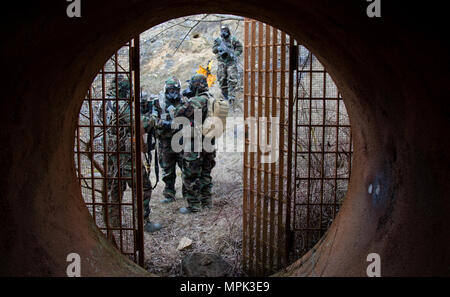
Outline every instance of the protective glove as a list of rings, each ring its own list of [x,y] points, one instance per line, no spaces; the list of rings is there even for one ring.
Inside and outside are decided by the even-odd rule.
[[[161,122],[161,126],[163,129],[167,129],[170,130],[172,126],[172,121],[162,120]]]
[[[168,112],[172,120],[173,118],[174,120],[174,116],[175,110],[176,108],[172,105],[170,105],[167,109]]]

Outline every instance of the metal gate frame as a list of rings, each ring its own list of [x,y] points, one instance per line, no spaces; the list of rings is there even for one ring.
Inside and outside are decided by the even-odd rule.
[[[293,188],[292,215],[290,241],[290,263],[302,256],[316,244],[325,233],[337,215],[348,187],[351,172],[353,147],[351,128],[348,115],[341,94],[326,69],[310,51],[301,45],[296,45],[297,66],[295,70],[296,83],[295,108],[294,178],[295,184]]]
[[[300,257],[316,243],[330,225],[322,222],[326,210],[330,207],[334,209],[329,217],[333,220],[342,202],[343,195],[338,194],[338,182],[345,182],[341,192],[345,193],[350,175],[352,146],[350,126],[344,104],[337,88],[324,68],[310,52],[285,33],[266,24],[246,18],[244,24],[244,119],[266,117],[269,122],[265,128],[266,136],[279,130],[279,160],[270,164],[261,162],[260,132],[261,122],[257,121],[256,150],[254,136],[247,122],[245,128],[245,145],[243,161],[244,192],[243,197],[243,270],[250,275],[268,275],[281,269]],[[331,124],[327,121],[332,110],[328,111],[329,102],[337,102],[337,121]],[[345,172],[338,172],[338,158],[343,159],[342,155],[346,156],[348,164]],[[331,162],[326,162],[328,155],[335,156],[333,175],[327,176]],[[340,135],[343,128],[348,130],[347,146],[342,146]],[[330,150],[329,129],[335,129],[335,141]],[[318,216],[319,226],[311,226],[311,215]],[[325,194],[326,185],[328,181],[334,182],[334,188]],[[313,106],[317,106],[317,102],[321,102],[321,113],[313,112]],[[314,132],[322,128],[318,142],[313,143],[317,138]],[[311,190],[311,186],[318,182],[319,192]],[[348,121],[341,122],[340,114],[344,112]],[[318,88],[316,76],[320,76],[324,78]],[[268,117],[279,117],[279,123],[271,121]],[[337,93],[332,96],[326,91],[331,88]],[[302,50],[308,52],[306,63]],[[318,175],[312,175],[312,169],[319,171]],[[321,115],[322,119],[320,123],[314,123]],[[301,175],[306,167],[307,176]],[[307,161],[306,165],[301,161],[304,157]],[[306,139],[307,145],[301,145]],[[329,202],[330,195],[333,201]]]
[[[142,195],[142,162],[141,158],[142,144],[141,137],[135,137],[141,135],[140,100],[140,68],[139,35],[128,42],[111,57],[99,72],[90,88],[80,111],[79,122],[75,134],[74,159],[79,183],[85,203],[99,229],[114,246],[123,254],[139,265],[144,266],[143,200]],[[131,183],[130,199],[125,192],[118,203],[112,202],[109,191],[112,183],[117,183],[119,194],[126,182]],[[129,96],[119,98],[118,76],[126,76],[130,86],[130,92]],[[130,156],[131,162],[131,178],[122,176],[121,170],[123,165],[120,158],[124,156]],[[109,212],[114,209],[119,215],[119,227],[113,227],[108,216]],[[130,149],[123,150],[123,138],[119,140],[119,134],[126,129],[131,132],[125,141],[131,144]],[[123,116],[130,117],[130,124],[125,125],[116,119]],[[130,104],[129,114],[119,110],[120,104]],[[117,163],[118,171],[112,176],[108,165]],[[107,93],[108,84],[113,86],[113,93]],[[115,131],[115,140],[110,132]],[[115,156],[116,163],[112,160],[111,156]]]
[[[243,233],[243,268],[249,275],[267,275],[286,265],[288,260],[289,229],[291,200],[292,171],[289,162],[292,156],[292,133],[293,103],[293,78],[291,69],[293,65],[288,55],[293,44],[293,40],[283,32],[255,20],[245,19],[244,66],[244,119],[267,117],[266,136],[279,131],[279,158],[277,162],[271,163],[261,163],[261,150],[252,148],[248,125],[246,125],[244,159]],[[261,123],[257,120],[257,131],[260,131]],[[273,116],[279,118],[278,123],[272,121]],[[260,144],[260,132],[256,142]]]

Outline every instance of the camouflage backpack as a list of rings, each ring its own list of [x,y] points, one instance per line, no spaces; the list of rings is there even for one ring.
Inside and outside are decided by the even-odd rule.
[[[211,137],[220,137],[225,130],[226,126],[226,120],[228,115],[229,107],[229,103],[227,100],[219,98],[215,98],[208,93],[208,108],[207,117],[203,125],[203,135]],[[218,122],[221,121],[221,123]]]
[[[229,104],[227,100],[219,98],[214,98],[208,91],[208,85],[206,76],[200,74],[196,74],[191,78],[190,83],[190,88],[199,92],[199,95],[204,95],[208,97],[207,110],[207,115],[205,120],[203,123],[202,135],[209,137],[217,137],[221,136],[226,127],[226,119],[228,115],[229,108]]]

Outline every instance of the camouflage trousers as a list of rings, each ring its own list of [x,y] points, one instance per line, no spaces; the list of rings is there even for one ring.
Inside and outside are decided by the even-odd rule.
[[[119,183],[117,170],[115,170],[114,174],[109,175],[110,179],[108,179],[108,191],[109,203],[107,211],[109,224],[110,227],[116,228],[129,223],[124,222],[128,216],[129,219],[130,214],[125,216],[123,211],[121,215],[121,208],[119,204],[123,201],[123,195],[127,186],[132,189],[131,170],[131,164],[126,164],[129,165],[121,169],[120,178],[126,178]],[[142,166],[143,178],[143,198],[144,216],[144,220],[148,220],[151,211],[149,205],[152,193],[152,185],[144,166]],[[105,223],[106,221],[106,217],[104,217]],[[103,216],[106,216],[105,212]]]
[[[232,62],[219,62],[217,75],[219,83],[222,93],[224,97],[233,100],[235,99],[236,86],[237,88],[239,74],[238,73],[238,69],[236,63]]]
[[[162,181],[166,184],[163,192],[164,198],[175,199],[176,192],[175,188],[176,176],[176,167],[178,163],[179,168],[182,169],[183,161],[183,154],[174,152],[171,146],[171,138],[159,138],[159,163],[162,170]],[[182,190],[184,198],[185,193],[185,189],[184,184]]]
[[[183,152],[183,184],[185,188],[185,195],[189,208],[193,211],[197,211],[204,207],[210,207],[212,204],[212,180],[211,173],[216,163],[215,162],[216,153],[215,152]]]

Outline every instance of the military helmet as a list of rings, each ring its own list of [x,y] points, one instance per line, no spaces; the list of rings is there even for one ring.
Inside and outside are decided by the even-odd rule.
[[[221,29],[221,34],[222,38],[226,38],[225,39],[229,38],[230,34],[231,34],[228,26],[226,25],[222,25],[220,31]]]
[[[228,31],[229,34],[230,32],[230,30],[228,26],[226,25],[221,25],[220,30],[223,31]]]
[[[178,89],[178,91],[181,87],[181,84],[179,80],[179,79],[174,76],[169,78],[165,81],[165,85],[164,88],[165,93],[167,93],[169,89]]]
[[[208,87],[207,78],[205,75],[201,74],[195,74],[191,79],[189,82],[190,85],[189,86],[191,90],[195,92],[195,93],[200,92],[208,91]]]

